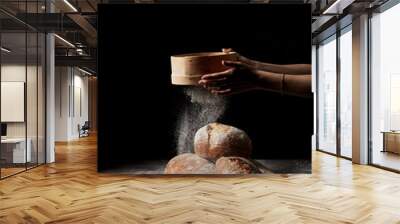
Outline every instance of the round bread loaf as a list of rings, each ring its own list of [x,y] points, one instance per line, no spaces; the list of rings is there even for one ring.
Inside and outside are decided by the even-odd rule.
[[[243,131],[237,128],[230,126],[218,123],[211,123],[201,128],[196,132],[194,140],[194,147],[195,153],[199,156],[208,160],[215,161],[219,158],[225,156],[237,156],[246,158],[250,157],[252,149],[252,144],[250,139],[247,134]]]
[[[166,166],[165,170],[164,171],[165,174],[213,174],[215,170],[215,165],[211,162],[192,153],[183,153],[171,159]]]
[[[216,166],[215,170],[216,174],[246,174],[261,173],[260,171],[254,163],[247,159],[240,157],[220,157],[216,162]]]

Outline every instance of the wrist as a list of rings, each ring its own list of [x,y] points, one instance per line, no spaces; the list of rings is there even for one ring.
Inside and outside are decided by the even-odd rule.
[[[282,92],[283,90],[284,75],[282,74],[267,72],[259,70],[257,72],[257,82],[260,88],[264,90],[274,91],[278,92]]]
[[[247,66],[255,69],[256,65],[256,63],[250,59],[247,58],[241,55],[238,55],[238,56],[237,60],[241,62]]]
[[[253,78],[255,89],[261,90],[265,90],[267,88],[268,84],[268,79],[267,74],[263,74],[265,73],[260,70],[256,69],[254,69],[252,70],[253,76]]]

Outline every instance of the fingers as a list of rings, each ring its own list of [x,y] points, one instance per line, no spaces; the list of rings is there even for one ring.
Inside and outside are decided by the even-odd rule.
[[[249,89],[241,89],[227,88],[229,89],[219,90],[211,90],[211,93],[216,95],[223,96],[228,96],[237,94],[251,90]]]
[[[209,87],[207,88],[212,94],[224,96],[232,95],[248,91],[255,89],[252,85],[245,83],[239,83],[232,85],[228,85],[225,87]]]
[[[231,68],[221,72],[213,73],[204,75],[200,78],[203,80],[209,80],[220,79],[226,77],[233,74],[234,70],[237,68],[243,68],[243,63],[238,61],[233,61],[225,60],[221,62],[224,66],[231,67]]]
[[[248,83],[235,79],[223,79],[219,80],[204,80],[199,83],[205,88],[211,91],[212,90],[220,90],[235,87],[243,86],[247,84]]]
[[[219,90],[210,90],[212,94],[226,96],[232,94],[232,89],[228,88],[229,89]]]
[[[232,48],[222,48],[222,52],[227,53],[234,52]]]
[[[246,87],[243,86],[244,83],[241,76],[234,75],[236,71],[243,70],[245,66],[241,63],[243,62],[226,60],[221,62],[223,65],[231,68],[225,71],[209,74],[203,75],[198,83],[213,93],[219,95],[227,95],[236,93],[238,89],[242,89]]]
[[[201,85],[203,85],[203,87],[221,87],[227,85],[228,85],[233,81],[227,78],[220,78],[222,79],[205,80],[200,80],[199,83]]]
[[[207,74],[202,76],[200,82],[199,80],[199,84],[204,84],[202,83],[206,80],[222,80],[226,79],[232,75],[237,68],[240,68],[244,65],[240,62],[236,61],[230,61],[226,60],[228,61],[222,61],[223,65],[229,67],[233,67],[224,71],[215,73]]]
[[[235,68],[243,68],[244,64],[242,62],[238,61],[223,60],[222,63],[225,66]]]
[[[220,72],[208,74],[202,76],[200,81],[205,80],[216,80],[226,78],[230,76],[231,75],[232,75],[234,69],[230,69]]]
[[[210,87],[221,86],[230,84],[230,82],[234,83],[238,81],[240,81],[240,77],[235,75],[234,75],[236,71],[240,69],[240,70],[244,68],[241,67],[243,66],[241,62],[227,60],[222,62],[225,66],[227,66],[231,67],[231,68],[224,71],[210,74],[203,75],[198,83],[203,86],[206,87]]]

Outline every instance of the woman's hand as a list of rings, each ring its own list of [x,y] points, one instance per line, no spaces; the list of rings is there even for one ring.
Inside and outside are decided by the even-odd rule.
[[[207,89],[212,93],[218,95],[230,95],[257,89],[291,95],[306,97],[312,97],[311,86],[311,78],[310,69],[311,65],[307,64],[300,64],[282,65],[270,64],[251,60],[239,55],[238,60],[236,61],[223,61],[222,64],[230,68],[228,70],[221,72],[203,75],[198,83]],[[232,49],[223,49],[223,52],[232,52]]]
[[[222,61],[223,65],[229,67],[229,69],[225,71],[216,73],[206,74],[202,76],[200,82],[198,83],[207,89],[212,93],[218,95],[229,95],[257,89],[261,88],[258,85],[259,81],[257,80],[259,79],[257,71],[251,66],[241,61]]]

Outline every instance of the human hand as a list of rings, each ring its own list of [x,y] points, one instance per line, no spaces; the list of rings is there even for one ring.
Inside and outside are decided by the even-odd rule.
[[[240,61],[222,61],[223,65],[230,68],[225,71],[203,75],[198,83],[201,85],[212,93],[218,95],[230,95],[248,91],[257,89],[259,88],[258,79],[258,74],[256,70],[251,66],[239,60]]]

